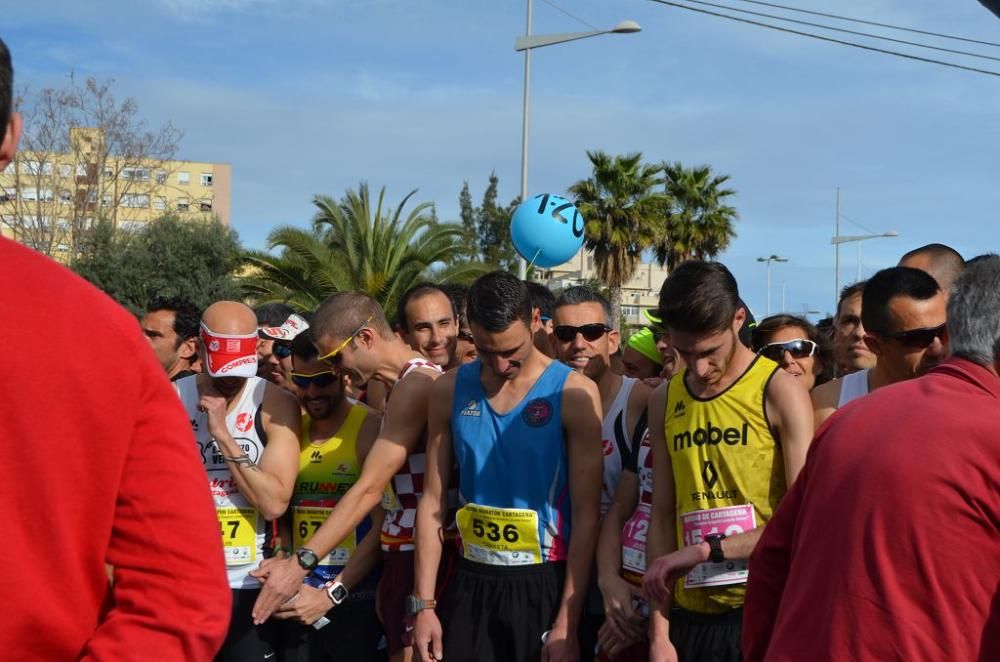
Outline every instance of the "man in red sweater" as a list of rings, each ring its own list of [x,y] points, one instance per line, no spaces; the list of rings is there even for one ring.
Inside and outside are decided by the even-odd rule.
[[[947,326],[952,356],[920,378],[889,385],[838,410],[818,432],[803,470],[763,533],[751,559],[743,632],[745,661],[900,660],[1000,660],[1000,447],[996,428],[1000,415],[1000,379],[997,372],[1000,342],[1000,257],[992,256],[971,264],[956,284],[948,304]]]
[[[0,237],[0,341],[11,350],[4,359],[6,379],[0,379],[0,501],[5,507],[4,560],[0,574],[3,598],[0,639],[5,660],[211,660],[226,632],[230,601],[218,525],[191,431],[181,405],[133,317],[79,277],[27,248]],[[11,112],[12,71],[8,47],[0,40],[0,171],[12,161],[21,129],[21,117]],[[114,586],[109,585],[105,562],[114,567]]]

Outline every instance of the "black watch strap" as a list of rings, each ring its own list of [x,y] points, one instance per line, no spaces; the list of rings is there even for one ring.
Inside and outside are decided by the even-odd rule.
[[[705,537],[705,541],[709,544],[710,549],[709,560],[714,563],[721,563],[725,561],[725,555],[722,546],[722,541],[726,536],[723,534],[710,534]]]

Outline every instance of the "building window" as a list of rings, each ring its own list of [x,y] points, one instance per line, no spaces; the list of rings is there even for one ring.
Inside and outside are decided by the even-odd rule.
[[[59,169],[59,176],[65,178],[71,177],[73,173],[73,169],[72,165],[68,164],[60,164]]]
[[[188,185],[190,182],[190,172],[180,171],[177,174],[178,185]]]
[[[185,197],[181,198],[178,198],[176,203],[177,207],[177,211],[185,212],[189,211],[189,199]]]
[[[128,232],[132,232],[140,230],[144,227],[145,223],[141,221],[126,220],[124,221],[120,221],[118,224],[119,229]]]
[[[109,166],[105,165],[104,167],[103,165],[103,176],[106,177],[113,177],[114,174],[112,168]]]
[[[27,175],[34,176],[42,175],[45,176],[51,176],[53,172],[53,165],[49,162],[42,162],[35,160],[25,160],[22,164]]]
[[[621,313],[624,317],[629,318],[635,318],[639,316],[640,312],[639,306],[635,305],[621,305]]]
[[[155,179],[157,184],[165,184],[168,176],[167,172],[162,170],[158,170],[155,174]]]
[[[112,202],[111,194],[102,194],[101,198],[101,202],[102,206],[111,206]]]
[[[160,196],[156,196],[153,200],[153,209],[162,211],[166,209],[166,198]]]
[[[212,199],[202,199],[200,202],[200,211],[204,212],[208,212],[212,211]]]
[[[72,203],[72,192],[66,189],[61,189],[59,193],[60,202],[65,204]]]
[[[122,206],[126,208],[149,208],[149,195],[143,194],[126,194],[122,196]]]
[[[201,173],[201,186],[206,187],[211,187],[213,184],[213,175],[210,173]]]
[[[588,255],[587,258],[586,264],[586,268],[588,272],[593,270],[594,266],[594,259],[592,255]]]
[[[149,181],[149,169],[140,167],[125,167],[122,171],[122,179],[138,181]]]

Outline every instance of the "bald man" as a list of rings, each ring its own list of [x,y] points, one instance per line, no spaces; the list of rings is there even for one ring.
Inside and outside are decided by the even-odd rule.
[[[228,634],[217,659],[222,661],[263,660],[274,654],[273,635],[266,627],[253,625],[251,610],[259,592],[259,582],[249,574],[263,559],[266,521],[279,518],[287,509],[299,468],[299,447],[300,409],[293,395],[257,376],[258,324],[253,310],[239,302],[221,301],[211,305],[202,315],[198,343],[204,372],[174,382],[188,415],[208,478],[221,531],[230,588],[233,596],[232,615]]]
[[[947,300],[952,286],[965,269],[965,261],[957,251],[946,245],[938,243],[931,243],[908,252],[901,259],[898,265],[922,270],[928,273],[937,281]]]

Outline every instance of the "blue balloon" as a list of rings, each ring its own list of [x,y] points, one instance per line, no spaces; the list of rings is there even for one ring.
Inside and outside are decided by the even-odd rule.
[[[510,229],[512,241],[519,254],[529,263],[546,269],[567,262],[580,250],[584,241],[584,219],[573,203],[558,195],[544,194],[530,198],[519,205],[512,216]]]

